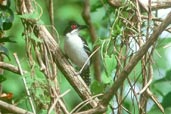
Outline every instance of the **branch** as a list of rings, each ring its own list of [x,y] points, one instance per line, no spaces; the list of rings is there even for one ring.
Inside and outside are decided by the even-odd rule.
[[[170,8],[171,6],[171,1],[169,0],[165,0],[159,1],[161,0],[157,1],[153,1],[151,5],[151,8],[154,12],[154,10],[165,9]],[[110,5],[113,7],[122,7],[124,4],[125,3],[119,0],[107,0],[107,1],[109,4]],[[142,0],[138,0],[139,4],[140,4],[141,8],[147,12],[148,12],[148,3],[146,4],[147,3],[140,1]]]
[[[84,111],[76,113],[72,113],[75,114],[99,114],[100,112],[100,114],[106,111],[106,107],[100,106],[96,107],[95,108]]]
[[[156,28],[155,29],[153,33],[149,39],[140,49],[132,58],[129,63],[125,66],[122,72],[116,76],[119,78],[116,81],[109,90],[109,91],[105,93],[103,98],[102,100],[102,104],[105,106],[107,106],[112,98],[113,98],[113,95],[116,94],[116,93],[119,88],[123,83],[124,81],[128,76],[132,70],[138,62],[148,50],[154,43],[155,42],[156,42],[159,36],[164,30],[171,22],[171,11],[167,16],[165,20]]]
[[[13,72],[17,74],[21,74],[19,68],[11,64],[6,63],[4,62],[0,62],[0,68]],[[28,72],[23,70],[23,73],[27,73]]]
[[[13,105],[12,105],[0,100],[0,104],[1,110],[3,108],[17,114],[33,114],[33,113],[25,110],[17,107]]]
[[[50,22],[52,27],[51,32],[53,37],[55,38],[55,34],[54,27],[55,26],[54,19],[54,4],[53,0],[49,0],[49,12]]]
[[[161,0],[163,1],[158,1],[152,2],[152,10],[165,9],[170,8],[171,6],[171,1],[169,0]]]

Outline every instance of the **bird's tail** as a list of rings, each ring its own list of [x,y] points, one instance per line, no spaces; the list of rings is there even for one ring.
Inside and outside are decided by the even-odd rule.
[[[84,81],[87,85],[88,87],[90,85],[91,81],[90,76],[90,72],[89,68],[85,69],[84,69],[81,74],[81,76]]]

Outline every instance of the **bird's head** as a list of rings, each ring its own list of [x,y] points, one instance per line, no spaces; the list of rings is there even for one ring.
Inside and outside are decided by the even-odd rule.
[[[67,33],[74,34],[79,34],[79,31],[88,27],[85,25],[80,25],[74,21],[70,21],[68,24],[68,25],[65,30],[64,33],[64,35],[69,34]]]

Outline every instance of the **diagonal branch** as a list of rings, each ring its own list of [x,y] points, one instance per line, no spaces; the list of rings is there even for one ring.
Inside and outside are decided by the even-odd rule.
[[[109,90],[109,91],[105,93],[103,98],[102,103],[105,106],[107,106],[112,98],[113,98],[114,94],[116,94],[116,93],[119,88],[123,83],[124,81],[128,76],[132,70],[138,62],[148,50],[157,40],[159,36],[164,30],[171,22],[171,11],[167,16],[165,20],[156,28],[155,29],[153,33],[149,39],[140,49],[132,58],[129,63],[128,63],[120,74],[117,75],[118,79],[116,81]]]
[[[25,88],[27,94],[31,107],[34,114],[36,114],[36,112],[33,102],[29,89],[27,85],[25,77],[23,75],[23,71],[21,67],[21,65],[19,61],[18,57],[16,53],[12,54],[14,55],[16,62],[18,65],[19,70],[21,74],[22,78]]]
[[[0,107],[10,111],[17,114],[33,114],[33,113],[25,110],[17,107],[13,105],[12,105],[0,100]]]

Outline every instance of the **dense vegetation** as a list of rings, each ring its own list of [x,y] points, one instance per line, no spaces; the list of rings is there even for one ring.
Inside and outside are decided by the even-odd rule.
[[[171,65],[170,53],[171,45],[170,28],[171,14],[167,13],[171,6],[164,1],[155,3],[149,0],[147,5],[139,0],[124,0],[120,1],[116,0],[43,0],[16,0],[4,6],[2,3],[7,0],[0,0],[0,79],[0,110],[2,114],[7,112],[18,113],[22,113],[29,111],[28,113],[45,114],[67,114],[71,113],[80,114],[102,113],[111,114],[142,114],[146,113],[151,114],[171,114]],[[70,20],[73,20],[81,24],[86,24],[89,28],[81,32],[81,36],[85,37],[92,54],[92,63],[90,67],[91,84],[88,88],[77,73],[80,70],[65,57],[63,49],[63,41],[65,37],[62,33]]]

